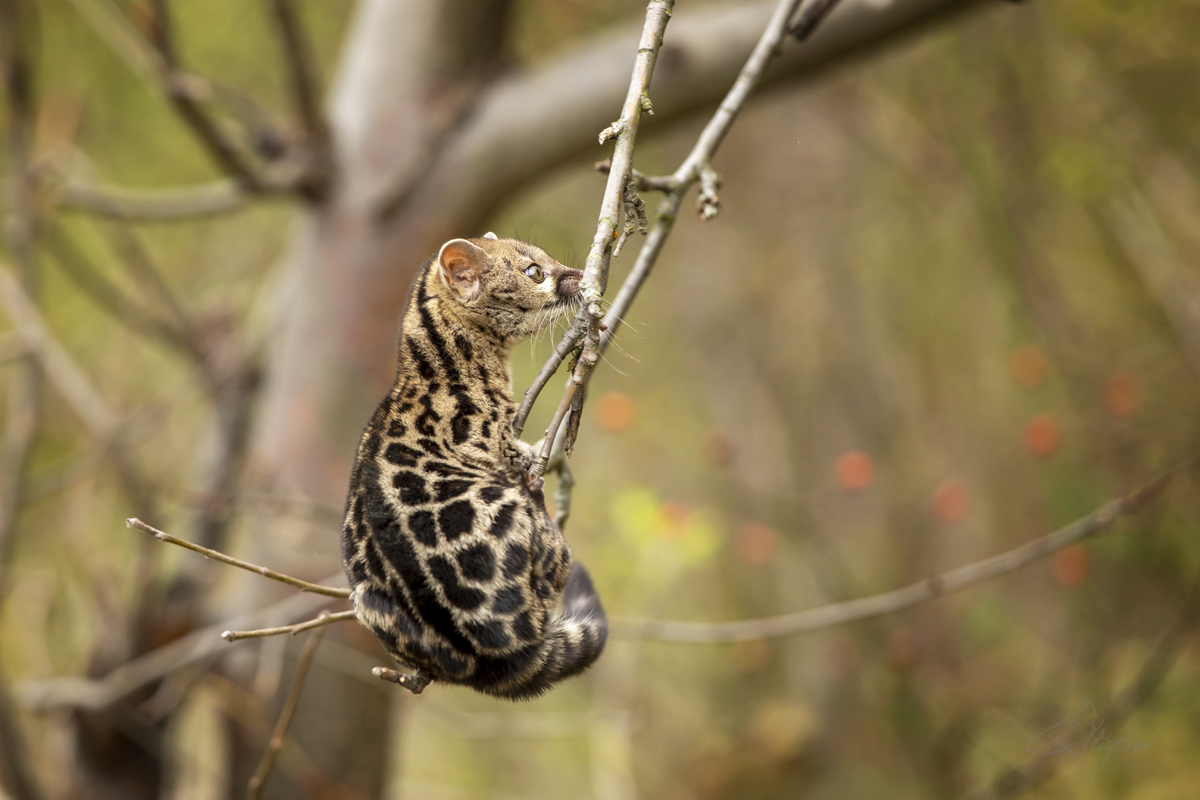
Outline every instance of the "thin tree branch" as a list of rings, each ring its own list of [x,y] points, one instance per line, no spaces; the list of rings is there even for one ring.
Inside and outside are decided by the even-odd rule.
[[[310,48],[294,12],[294,0],[268,0],[283,47],[286,69],[294,106],[306,133],[305,171],[298,184],[298,189],[311,199],[316,200],[325,196],[331,181],[332,158],[329,128],[320,108],[316,71]]]
[[[204,337],[194,322],[191,315],[182,305],[145,249],[134,231],[123,225],[111,226],[114,250],[118,253],[121,263],[139,285],[149,290],[164,307],[166,317],[171,320],[188,342],[187,353],[198,365],[207,364],[209,359],[204,344]],[[210,384],[216,376],[208,375]]]
[[[115,54],[136,74],[147,83],[156,86],[160,84],[160,77],[166,72],[166,65],[159,51],[148,43],[120,9],[110,0],[69,0],[76,11]],[[156,10],[160,3],[156,3]]]
[[[210,559],[246,570],[285,584],[306,592],[333,597],[348,598],[352,592],[348,589],[326,586],[305,581],[233,557],[212,549],[204,547],[170,535],[151,526],[136,518],[126,519],[127,526],[150,534],[159,540],[197,552]]]
[[[190,187],[159,189],[141,189],[79,182],[68,179],[58,192],[57,203],[61,209],[132,221],[150,222],[187,220],[231,212],[245,206],[251,197],[236,181],[222,180]]]
[[[322,612],[317,618],[300,623],[286,626],[245,631],[226,631],[221,634],[221,638],[229,642],[252,638],[262,638],[279,635],[295,635],[300,632],[339,622],[352,620],[356,619],[356,613],[352,610],[334,613]]]
[[[197,343],[170,318],[151,311],[129,297],[103,274],[61,226],[51,227],[47,240],[47,246],[59,264],[75,284],[103,310],[139,335],[157,340],[186,355],[194,361],[203,359],[202,354],[197,352]]]
[[[35,305],[7,266],[0,262],[0,301],[26,348],[38,362],[51,382],[59,391],[95,438],[106,448],[125,491],[137,506],[152,510],[157,506],[153,493],[148,490],[149,483],[137,468],[131,456],[116,435],[120,429],[120,417],[105,400],[65,348],[54,336]],[[150,564],[148,559],[138,566],[141,579],[148,581]],[[148,551],[143,551],[149,559]]]
[[[412,190],[408,208],[429,208],[462,220],[482,220],[505,198],[535,177],[584,152],[582,146],[596,128],[609,124],[611,111],[625,96],[630,74],[625,60],[641,32],[633,26],[601,34],[534,69],[513,72],[496,81],[477,104],[473,113]],[[671,59],[658,65],[653,88],[655,119],[660,126],[712,106],[737,75],[777,4],[771,0],[734,0],[728,3],[679,8],[671,22],[671,37],[664,46]],[[894,0],[886,5],[871,0],[847,0],[802,47],[786,48],[759,85],[801,80],[882,44],[896,41],[915,29],[954,14],[995,6],[993,0]]]
[[[522,401],[514,417],[513,428],[517,438],[521,435],[533,405],[545,386],[571,351],[575,349],[583,335],[587,324],[585,318],[577,316],[566,331],[546,363],[524,394]]]
[[[34,61],[29,33],[34,20],[32,8],[19,0],[7,0],[0,5],[0,52],[8,108],[7,151],[13,176],[14,212],[6,227],[7,244],[15,260],[19,275],[10,277],[19,294],[26,297],[25,288],[35,292],[37,283],[36,241],[38,236],[39,221],[33,196],[33,172],[31,166],[31,149],[36,117],[32,65]],[[27,494],[27,469],[40,426],[44,378],[38,364],[28,358],[14,365],[7,388],[4,423],[0,445],[0,599],[7,595],[7,570],[14,543],[18,516]],[[9,352],[27,355],[30,349],[17,330]]]
[[[257,800],[261,795],[262,787],[272,768],[282,746],[299,701],[308,670],[314,655],[324,633],[324,629],[317,629],[310,635],[298,660],[294,677],[287,697],[266,750],[258,767],[248,783],[247,800]]]
[[[839,0],[812,0],[802,6],[794,21],[790,24],[788,32],[802,42],[807,39],[817,27],[839,2]]]
[[[0,57],[8,109],[7,130],[9,165],[13,175],[15,211],[6,228],[8,243],[26,286],[36,287],[37,268],[35,248],[39,222],[33,196],[32,143],[36,119],[34,73],[36,57],[33,46],[34,7],[21,0],[0,0]],[[28,359],[12,366],[0,450],[0,600],[8,596],[11,563],[20,511],[28,495],[28,468],[41,424],[41,403],[44,378],[37,364]],[[28,745],[11,693],[7,675],[0,669],[0,775],[4,780],[4,788],[20,800],[40,800],[45,796],[30,758]]]
[[[101,678],[89,679],[71,677],[25,682],[16,686],[19,704],[30,710],[48,710],[58,708],[77,708],[96,711],[105,709],[176,670],[201,661],[227,649],[227,643],[220,638],[221,633],[229,629],[278,624],[308,617],[330,601],[326,598],[309,594],[295,594],[273,605],[243,613],[191,633],[122,665]],[[326,580],[333,581],[341,577],[340,573],[329,576]]]
[[[673,191],[676,187],[673,176],[648,176],[633,168],[630,174],[635,187],[639,191],[651,191],[666,192]],[[604,174],[610,174],[612,159],[610,158],[595,163],[594,168]]]
[[[729,642],[794,635],[897,612],[1015,571],[1074,543],[1084,540],[1109,527],[1120,518],[1134,514],[1162,494],[1174,478],[1195,469],[1200,463],[1200,456],[1195,456],[1133,492],[1109,502],[1095,511],[1052,533],[996,556],[966,565],[894,591],[799,612],[761,619],[721,623],[708,623],[654,620],[631,620],[615,625],[614,635],[629,638],[695,643]]]
[[[617,140],[603,197],[595,236],[585,264],[579,290],[583,305],[577,317],[587,320],[583,351],[578,360],[576,372],[546,434],[542,450],[532,469],[538,477],[544,473],[558,429],[567,413],[580,407],[574,399],[582,382],[580,370],[585,374],[597,360],[602,312],[600,303],[607,283],[609,265],[618,221],[632,168],[633,149],[642,112],[650,108],[648,91],[664,32],[674,4],[674,0],[650,0],[633,70],[620,118],[600,134],[599,140],[602,145],[611,137]],[[566,453],[572,449],[573,437],[569,435],[565,443]]]
[[[1102,729],[1109,726],[1118,731],[1130,716],[1152,696],[1168,673],[1184,646],[1194,633],[1200,621],[1200,573],[1193,580],[1183,606],[1172,623],[1163,633],[1146,659],[1137,675],[1118,695],[1111,710],[1102,719]],[[1020,769],[1004,769],[987,785],[964,796],[962,800],[988,800],[992,798],[1013,798],[1041,785],[1055,775],[1061,762],[1042,755]]]
[[[632,300],[655,261],[678,213],[680,199],[693,183],[703,178],[699,209],[702,217],[708,219],[715,215],[719,206],[716,190],[719,180],[709,163],[750,94],[761,79],[767,64],[778,52],[800,0],[781,0],[754,49],[730,90],[701,134],[690,154],[672,176],[673,190],[668,192],[658,211],[654,237],[644,244],[639,260],[643,267],[627,298],[627,304]],[[610,166],[609,177],[599,226],[581,283],[584,306],[580,313],[589,317],[582,353],[577,360],[567,388],[547,430],[542,450],[531,470],[537,475],[544,473],[550,449],[559,427],[570,417],[577,420],[583,401],[583,390],[602,350],[601,334],[607,323],[602,323],[601,301],[606,282],[610,252],[608,248],[616,228],[617,203],[630,179],[632,151],[632,135],[629,141],[619,141]],[[574,436],[568,432],[564,451],[569,455],[572,449]],[[637,85],[637,69],[632,90]],[[569,431],[575,426],[568,422]]]
[[[109,442],[119,420],[118,416],[95,388],[90,379],[53,335],[33,302],[26,293],[9,267],[0,262],[0,301],[27,349],[39,362],[49,378],[96,438]]]
[[[257,193],[284,191],[289,188],[264,178],[246,159],[238,147],[229,140],[197,99],[207,83],[185,73],[178,63],[166,0],[155,3],[157,29],[153,47],[148,43],[130,23],[121,10],[109,0],[71,0],[72,4],[106,43],[139,74],[159,87],[215,163],[246,191]]]

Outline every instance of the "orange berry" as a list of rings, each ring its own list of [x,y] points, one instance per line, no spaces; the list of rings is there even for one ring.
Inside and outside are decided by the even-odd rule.
[[[1066,587],[1075,587],[1082,583],[1086,577],[1089,569],[1090,559],[1088,552],[1084,546],[1079,544],[1066,547],[1055,554],[1052,564],[1053,574],[1058,583]]]
[[[1055,417],[1049,413],[1042,413],[1033,417],[1026,423],[1023,434],[1025,446],[1034,456],[1045,457],[1051,455],[1060,447],[1062,435],[1060,427]]]
[[[736,642],[733,649],[733,659],[738,669],[743,672],[756,672],[768,663],[771,652],[771,644],[765,639],[759,638]]]
[[[636,405],[633,399],[624,393],[614,391],[610,391],[601,396],[597,402],[596,411],[599,422],[604,429],[616,433],[622,432],[631,427],[636,418]]]
[[[873,460],[863,452],[852,451],[844,454],[836,460],[835,469],[836,477],[840,486],[849,491],[856,491],[864,489],[870,486],[873,480],[874,467]]]
[[[1116,418],[1126,418],[1132,416],[1140,404],[1140,388],[1136,377],[1128,373],[1119,373],[1110,377],[1103,389],[1103,405],[1110,415]]]
[[[734,460],[735,450],[732,440],[728,434],[721,430],[713,430],[707,436],[703,445],[703,453],[706,460],[714,466],[727,466]]]
[[[886,642],[884,654],[886,663],[893,671],[902,673],[910,671],[920,661],[921,649],[920,642],[914,633],[906,627],[891,631]]]
[[[740,558],[747,563],[756,566],[760,566],[769,562],[775,552],[777,541],[777,535],[773,529],[760,523],[745,523],[740,527],[735,535],[734,546],[735,551]]]
[[[1029,344],[1020,347],[1014,352],[1009,364],[1011,376],[1017,384],[1027,388],[1032,388],[1041,384],[1045,379],[1048,369],[1047,361],[1040,348],[1035,345]]]
[[[689,509],[683,504],[676,502],[669,502],[662,505],[660,509],[663,519],[662,534],[669,539],[678,539],[686,532],[685,524],[690,513]]]
[[[969,489],[960,481],[953,479],[947,479],[937,486],[931,498],[931,506],[936,517],[945,524],[953,524],[959,522],[965,518],[969,510],[971,499]]]

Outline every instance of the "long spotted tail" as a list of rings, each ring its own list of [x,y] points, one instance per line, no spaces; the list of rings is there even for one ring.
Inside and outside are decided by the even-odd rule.
[[[596,660],[604,648],[608,633],[608,620],[587,570],[578,562],[574,562],[564,591],[562,612],[551,623],[540,653],[541,666],[520,682],[507,686],[497,694],[514,699],[524,699],[542,694],[554,683],[582,672]]]

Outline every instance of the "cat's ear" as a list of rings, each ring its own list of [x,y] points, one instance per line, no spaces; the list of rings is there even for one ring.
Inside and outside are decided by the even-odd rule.
[[[474,299],[480,292],[480,277],[487,269],[487,256],[483,249],[464,239],[454,239],[445,243],[441,248],[437,257],[440,275],[445,285],[451,289],[463,301]]]
[[[498,240],[498,236],[493,232],[488,231],[482,238],[490,240]]]

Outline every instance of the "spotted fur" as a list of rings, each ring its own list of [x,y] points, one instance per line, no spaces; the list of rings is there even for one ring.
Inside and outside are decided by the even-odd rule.
[[[581,672],[599,656],[607,637],[607,620],[586,570],[572,561],[566,541],[547,513],[541,483],[527,480],[534,450],[512,435],[513,405],[508,357],[512,345],[573,308],[578,302],[580,271],[566,268],[533,245],[488,237],[447,242],[421,269],[411,288],[401,323],[397,378],[362,435],[348,495],[342,538],[343,561],[352,589],[351,601],[359,622],[374,632],[394,659],[415,669],[417,690],[430,680],[465,685],[488,694],[514,699],[537,696],[557,681]]]

